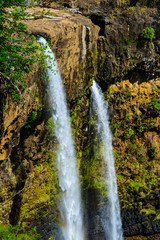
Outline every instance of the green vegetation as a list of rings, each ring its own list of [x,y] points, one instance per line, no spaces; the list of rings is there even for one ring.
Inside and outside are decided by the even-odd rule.
[[[147,209],[143,209],[139,212],[142,213],[143,213],[147,215],[150,214],[155,214],[156,213],[154,209],[149,209],[151,208]]]
[[[155,219],[156,220],[160,220],[160,214],[158,214]]]
[[[3,226],[0,222],[0,239],[5,240],[38,240],[43,238],[38,234],[37,235],[36,228],[36,227],[32,229],[32,230],[27,233],[22,233],[22,231],[19,226],[15,226],[13,227],[10,225]]]
[[[125,38],[124,41],[124,45],[122,47],[122,52],[123,54],[125,50],[126,51],[134,42],[131,38],[127,37],[129,38]]]
[[[28,120],[25,125],[25,128],[31,128],[31,124],[39,117],[37,111],[32,111],[29,115]]]
[[[23,2],[22,0],[15,0],[17,1],[10,0],[5,1],[1,1],[0,6],[0,33],[1,37],[0,42],[0,73],[3,78],[4,83],[6,88],[11,95],[14,100],[19,103],[24,100],[23,92],[26,88],[25,80],[25,74],[30,72],[32,69],[32,64],[37,61],[41,61],[43,58],[41,54],[37,53],[38,48],[39,48],[35,38],[31,33],[27,31],[27,27],[24,22],[26,16],[24,8],[15,6]],[[12,7],[12,11],[7,10],[7,7]]]
[[[35,160],[31,162],[33,163],[32,171],[29,175],[29,179],[31,180],[29,188],[24,189],[24,195],[25,201],[23,202],[23,206],[21,210],[20,219],[19,223],[21,224],[24,229],[32,229],[32,224],[36,219],[36,224],[39,225],[44,222],[45,217],[50,218],[54,221],[57,215],[57,207],[56,203],[60,197],[60,191],[58,181],[58,174],[56,164],[56,156],[57,154],[55,149],[58,146],[53,142],[50,147],[46,145],[46,148],[42,147],[39,150],[39,154],[35,156]],[[33,158],[31,154],[30,158]]]
[[[118,121],[112,125],[112,132],[115,137],[117,133],[117,132],[120,127],[122,123],[121,121]]]
[[[104,197],[106,196],[107,188],[107,187],[104,181],[103,172],[103,162],[102,149],[100,145],[100,143],[98,143],[98,138],[96,137],[93,138],[95,139],[90,138],[88,142],[88,144],[83,150],[83,161],[81,164],[83,168],[83,175],[82,177],[83,185],[85,188],[86,189],[90,189],[95,190],[100,201],[102,201],[102,196]]]
[[[148,154],[150,158],[150,159],[154,159],[157,155],[158,154],[157,149],[157,147],[152,147],[148,149]]]
[[[158,101],[154,101],[150,103],[149,102],[148,106],[153,106],[155,110],[160,110],[160,103]]]
[[[41,16],[46,15],[52,15],[53,13],[49,10],[43,9],[41,12],[39,9],[39,14],[40,12]]]
[[[141,35],[140,34],[141,39],[147,42],[152,42],[153,40],[154,38],[155,40],[155,30],[151,27],[147,27],[143,29]]]
[[[53,117],[49,118],[47,123],[46,126],[46,127],[49,131],[54,132],[55,128],[55,126],[53,118],[51,118]]]
[[[125,38],[125,41],[126,45],[130,45],[133,44],[134,40],[133,42],[133,39],[132,39],[128,37],[129,38]]]
[[[136,135],[135,131],[131,128],[131,127],[127,129],[124,133],[124,134],[126,138],[130,138]]]
[[[117,172],[118,189],[121,201],[121,207],[132,207],[136,204],[140,207],[141,213],[148,213],[150,212],[143,209],[152,209],[156,205],[155,201],[150,202],[151,207],[147,207],[146,198],[150,198],[154,193],[158,193],[158,175],[156,167],[157,165],[157,156],[159,153],[159,148],[155,147],[155,143],[151,140],[151,136],[158,136],[159,108],[159,103],[158,99],[159,93],[159,83],[158,81],[155,88],[155,82],[146,83],[139,84],[136,88],[128,81],[124,81],[111,86],[107,91],[106,96],[109,102],[109,105],[112,105],[115,112],[114,116],[111,120],[111,125],[114,136],[114,148],[115,164]],[[150,90],[148,90],[150,86]]]

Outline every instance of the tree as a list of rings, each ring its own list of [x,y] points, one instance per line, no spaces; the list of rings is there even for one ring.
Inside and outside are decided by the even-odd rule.
[[[18,102],[24,99],[22,93],[26,86],[24,80],[24,73],[28,73],[31,69],[32,64],[37,60],[37,55],[36,57],[38,46],[36,42],[35,38],[32,34],[27,31],[27,27],[24,22],[26,15],[24,9],[20,6],[25,0],[2,0],[0,4],[0,71],[1,75],[3,75],[6,87],[11,94],[14,100]],[[12,7],[11,11],[7,8]]]

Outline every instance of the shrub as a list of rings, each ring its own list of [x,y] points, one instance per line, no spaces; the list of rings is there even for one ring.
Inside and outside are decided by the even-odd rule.
[[[155,40],[155,30],[151,27],[147,27],[143,29],[141,35],[140,34],[141,39],[142,39],[148,42],[152,42],[153,40],[154,38]]]
[[[25,0],[7,0],[5,1],[0,1],[0,61],[0,77],[3,76],[5,85],[12,97],[16,102],[20,102],[24,100],[23,93],[24,89],[27,87],[24,80],[25,73],[29,73],[32,69],[32,64],[38,61],[41,61],[41,54],[38,53],[39,46],[36,41],[35,37],[27,30],[27,25],[23,23],[26,17],[25,9],[21,7],[17,8],[12,4],[18,5]],[[6,8],[9,7],[13,7],[13,9],[10,13]]]
[[[36,227],[32,229],[32,230],[28,232],[30,233],[20,233],[20,229],[19,226],[15,226],[13,227],[10,225],[3,226],[0,222],[0,239],[7,240],[37,240],[42,239],[40,235],[36,233]]]

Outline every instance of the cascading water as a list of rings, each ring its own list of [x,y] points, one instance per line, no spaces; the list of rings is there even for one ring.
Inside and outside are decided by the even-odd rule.
[[[53,59],[55,59],[54,55],[48,44],[44,38],[40,37],[38,41],[42,46],[44,50],[45,59],[47,67],[46,68],[46,73],[49,79],[48,88],[49,100],[53,109],[52,114],[55,126],[55,133],[59,143],[59,146],[57,156],[57,164],[59,180],[59,184],[63,192],[62,197],[62,202],[60,208],[61,214],[63,221],[63,225],[62,229],[63,235],[65,240],[83,240],[84,238],[83,234],[82,213],[81,204],[80,187],[79,180],[76,163],[73,141],[71,131],[71,127],[65,98],[65,94],[63,90],[61,76],[60,76],[56,61],[53,62]]]
[[[122,226],[120,212],[119,199],[118,195],[117,188],[116,174],[114,164],[114,158],[112,148],[112,136],[109,125],[108,108],[108,104],[106,105],[103,94],[100,88],[94,80],[91,88],[92,96],[92,106],[94,114],[97,114],[98,121],[97,125],[98,133],[100,137],[103,147],[103,151],[102,152],[104,160],[107,166],[107,173],[103,175],[105,175],[105,179],[107,186],[107,196],[108,200],[107,213],[107,217],[103,215],[102,220],[105,232],[106,238],[108,240],[123,240]]]

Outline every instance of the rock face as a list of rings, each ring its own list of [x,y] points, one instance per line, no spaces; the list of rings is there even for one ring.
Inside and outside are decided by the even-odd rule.
[[[155,77],[159,77],[159,54],[158,50],[159,26],[158,13],[156,9],[139,8],[131,7],[130,8],[123,10],[116,9],[111,11],[104,19],[105,23],[105,28],[104,33],[105,39],[100,44],[100,50],[102,47],[102,53],[104,46],[106,50],[106,54],[101,56],[99,64],[99,78],[102,83],[104,78],[104,82],[107,78],[108,80],[105,84],[109,84],[113,82],[118,78],[127,79],[129,78],[131,82],[141,81],[146,81]],[[141,35],[142,30],[148,26],[154,28],[156,33],[157,41],[154,42],[154,44],[148,42],[143,42]]]
[[[40,35],[46,37],[50,43],[56,57],[66,90],[68,99],[70,101],[78,97],[79,95],[78,91],[80,87],[76,87],[80,85],[84,86],[83,80],[84,76],[84,71],[86,60],[87,51],[91,51],[94,55],[97,49],[97,42],[99,30],[99,27],[94,25],[90,20],[86,18],[81,15],[77,15],[70,13],[66,11],[56,10],[51,9],[47,10],[43,13],[41,8],[34,8],[29,11],[36,20],[32,19],[27,22],[30,31],[35,35]],[[48,11],[46,17],[42,16]],[[95,62],[91,63],[95,65]],[[96,65],[95,68],[96,71]]]
[[[55,236],[60,234],[57,225],[59,214],[57,207],[57,201],[59,197],[59,192],[56,164],[56,150],[57,146],[54,134],[54,125],[50,115],[50,111],[45,94],[45,80],[43,80],[43,70],[41,66],[35,65],[31,74],[25,77],[27,88],[23,94],[24,102],[19,104],[13,101],[9,93],[5,90],[5,86],[3,76],[1,76],[1,109],[4,109],[1,113],[1,126],[0,124],[1,134],[0,157],[1,163],[0,167],[1,203],[2,201],[1,209],[2,213],[1,220],[4,224],[9,222],[13,225],[19,224],[28,229],[37,226],[37,230],[42,234],[43,239],[47,239],[53,235]],[[80,104],[85,106],[89,87],[91,83],[91,77],[96,71],[96,52],[99,27],[94,25],[90,20],[80,15],[76,15],[64,11],[48,9],[45,9],[46,15],[42,9],[37,7],[27,10],[30,15],[26,23],[30,31],[35,35],[40,35],[47,38],[55,54],[63,79],[67,94],[67,99],[74,113],[77,103],[84,92],[83,100]],[[85,107],[81,114],[84,124],[87,122],[88,110]]]
[[[144,7],[143,1],[131,2],[127,8],[126,1],[87,1],[87,3],[80,1],[58,1],[56,2],[51,0],[47,3],[43,1],[44,6],[48,5],[52,7],[52,3],[57,9],[59,5],[64,7],[65,3],[70,12],[77,12],[89,17],[94,24],[100,26],[98,45],[98,53],[99,55],[97,69],[98,67],[98,77],[100,82],[107,87],[117,79],[130,79],[131,82],[141,81],[146,81],[155,77],[159,77],[159,39],[160,35],[159,30],[159,11],[155,8],[148,8]],[[147,27],[154,27],[156,39],[153,44],[146,41],[141,37],[142,30]],[[135,7],[136,3],[141,5]],[[124,4],[126,8],[121,8]]]
[[[159,123],[160,119],[159,108],[160,105],[159,100],[159,92],[160,80],[152,80],[148,82],[140,84],[136,83],[132,84],[128,81],[123,81],[114,85],[109,88],[110,96],[108,100],[112,107],[114,104],[114,110],[112,120],[111,119],[112,130],[114,134],[114,148],[116,161],[117,177],[119,189],[119,194],[121,201],[123,224],[124,233],[126,236],[139,234],[146,235],[157,233],[159,232],[160,223],[158,215],[159,215],[159,177],[160,172],[159,163],[160,158],[159,151],[160,144],[159,131]]]
[[[131,236],[141,235],[145,236],[150,235],[149,239],[151,239],[153,234],[159,233],[160,222],[159,217],[160,206],[159,177],[160,172],[159,163],[160,158],[159,151],[160,147],[159,128],[160,115],[159,111],[160,103],[159,101],[160,79],[149,81],[145,83],[138,84],[138,82],[133,84],[128,81],[123,81],[110,86],[106,93],[106,98],[109,103],[111,125],[114,138],[113,142],[119,195],[120,197],[124,236]],[[91,146],[89,144],[90,151],[88,155],[88,162],[84,171],[86,178],[85,180],[89,183],[85,198],[88,211],[89,221],[88,225],[89,231],[89,239],[105,239],[101,218],[101,213],[105,211],[105,203],[108,199],[105,199],[104,189],[102,176],[103,164],[101,161],[101,155],[99,152],[98,143],[90,138]],[[96,151],[93,155],[92,145],[96,146]],[[92,138],[94,138],[93,130],[91,127]],[[146,239],[140,237],[136,239]],[[159,235],[154,238],[158,239]]]
[[[93,150],[93,144],[97,146],[94,136],[90,134],[92,127],[90,116],[90,88],[94,76],[102,88],[109,103],[111,125],[114,138],[113,142],[117,173],[118,186],[122,212],[124,234],[127,239],[159,239],[160,227],[160,203],[159,180],[160,169],[159,164],[160,157],[159,116],[160,107],[159,94],[160,89],[159,72],[160,35],[159,30],[159,12],[155,9],[150,9],[142,7],[133,7],[119,8],[125,5],[126,1],[82,1],[42,1],[38,4],[51,7],[45,8],[36,7],[26,10],[30,15],[26,23],[30,31],[35,35],[41,35],[47,39],[55,54],[65,87],[70,112],[77,157],[80,166],[85,214],[84,218],[87,225],[86,239],[99,240],[105,239],[103,227],[101,223],[100,214],[105,208],[105,190],[102,177],[103,165],[99,151],[94,157]],[[57,223],[59,218],[57,203],[60,194],[58,183],[56,164],[56,152],[57,144],[54,134],[54,125],[51,118],[45,94],[45,82],[42,78],[42,67],[35,64],[32,73],[26,77],[27,88],[24,93],[24,103],[18,104],[12,101],[11,97],[5,88],[3,76],[0,76],[0,103],[2,111],[0,113],[0,129],[1,133],[0,142],[0,197],[2,214],[0,220],[4,223],[19,224],[27,230],[37,225],[37,229],[42,235],[45,240],[53,235],[56,237],[60,235]],[[141,32],[146,27],[151,27],[155,29],[156,38],[152,43],[141,38]],[[145,237],[141,235],[150,235]]]
[[[1,106],[3,117],[1,120],[1,154],[0,158],[1,162],[0,169],[0,199],[1,203],[0,207],[1,211],[1,222],[5,224],[10,223],[13,225],[20,224],[25,228],[33,228],[38,215],[39,226],[43,234],[47,236],[46,239],[52,234],[53,234],[53,227],[48,228],[49,224],[53,226],[53,222],[56,210],[55,200],[56,202],[58,188],[57,181],[57,177],[54,159],[54,148],[56,144],[54,137],[51,133],[52,123],[50,120],[50,116],[47,112],[46,107],[44,109],[44,85],[42,88],[42,82],[40,81],[42,72],[37,64],[32,66],[32,73],[26,76],[25,79],[27,87],[23,94],[24,101],[20,103],[14,102],[5,87],[5,80],[1,76],[1,88],[0,88],[4,101],[1,101]],[[46,221],[44,212],[48,213],[48,217]],[[44,226],[39,224],[44,222]],[[54,230],[56,232],[56,227],[55,225]]]
[[[8,94],[5,87],[3,76],[1,76],[1,87],[0,87],[2,99],[1,104],[2,113],[1,124],[1,145],[0,149],[1,171],[1,201],[3,202],[2,207],[2,211],[4,222],[8,220],[9,216],[8,214],[12,207],[13,196],[23,189],[25,182],[27,174],[30,170],[31,166],[29,162],[25,158],[19,159],[20,157],[15,156],[15,152],[18,145],[22,144],[21,140],[22,142],[21,130],[25,129],[26,123],[28,120],[29,115],[32,111],[36,111],[37,106],[38,102],[31,96],[33,95],[28,94],[28,91],[35,94],[38,87],[38,82],[39,74],[37,65],[35,65],[33,73],[28,76],[28,87],[25,91],[23,96],[24,98],[24,104],[17,105],[17,103],[12,101],[12,98]]]
[[[86,1],[78,0],[63,0],[65,1],[57,0],[56,1],[50,0],[39,0],[39,4],[40,6],[51,7],[56,7],[61,8],[65,7],[70,8],[76,8],[83,11],[88,11],[99,8],[102,9],[105,7],[105,8],[112,7],[112,8],[117,7],[123,6],[125,4],[125,0],[124,2],[119,0],[101,0],[103,1],[95,0],[90,0]]]

